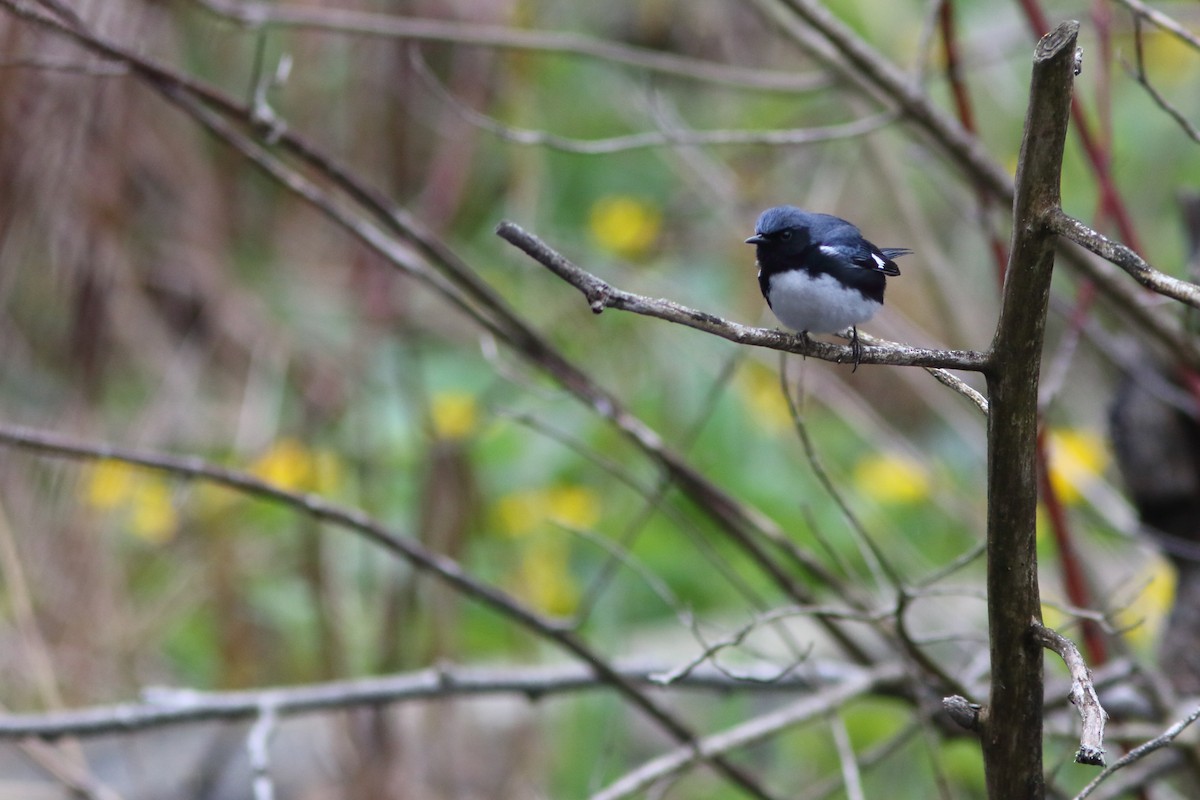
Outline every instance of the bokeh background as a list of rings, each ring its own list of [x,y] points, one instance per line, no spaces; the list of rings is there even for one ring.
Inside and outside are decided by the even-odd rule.
[[[760,209],[785,202],[849,217],[878,245],[912,247],[869,333],[918,346],[986,349],[995,324],[1008,213],[924,138],[783,31],[784,4],[725,0],[563,3],[492,0],[267,4],[262,8],[310,11],[321,24],[248,26],[228,12],[243,3],[82,0],[69,4],[92,32],[247,101],[258,86],[276,117],[407,211],[453,250],[521,316],[709,478],[886,606],[896,598],[819,476],[824,472],[895,571],[917,587],[910,612],[925,647],[969,682],[982,678],[987,645],[979,548],[985,511],[985,421],[977,409],[918,370],[844,366],[790,356],[782,385],[780,356],[615,310],[594,317],[579,294],[494,235],[496,223],[510,218],[615,286],[771,328],[746,238]],[[0,421],[157,452],[192,455],[360,509],[546,615],[570,619],[601,653],[677,667],[785,600],[645,453],[496,337],[225,145],[123,67],[14,15],[6,2],[0,25]],[[561,663],[564,654],[363,541],[274,504],[112,461],[68,461],[3,450],[0,455],[0,699],[9,711],[33,712],[134,700],[147,685],[249,690],[436,666]],[[663,735],[607,691],[529,701],[519,696],[329,713],[288,723],[273,749],[280,797],[582,797],[662,749]],[[1173,569],[1143,536],[1112,467],[1105,418],[1123,369],[1162,354],[1068,269],[1056,271],[1044,385],[1048,480],[1089,583],[1109,653],[1153,671],[1159,628],[1173,597]],[[1179,197],[1200,182],[1197,144],[1136,80],[1133,17],[1120,2],[1043,2],[1047,19],[1081,18],[1084,68],[1076,90],[1140,252],[1163,272],[1188,277],[1189,236]],[[841,0],[824,6],[952,114],[957,114],[946,44],[952,42],[977,137],[993,159],[1015,171],[1035,39],[1027,4],[956,0],[948,28],[941,3]],[[866,797],[983,796],[976,742],[915,724],[912,706],[896,698],[863,698],[752,750],[742,760],[784,796],[848,796],[836,743],[841,735],[861,757]],[[123,797],[250,797],[241,725],[209,725],[87,745],[90,769]],[[565,49],[471,44],[466,32],[557,31],[743,69],[741,77],[667,74]],[[1193,124],[1200,122],[1200,52],[1148,26],[1140,41],[1148,79]],[[796,616],[797,653],[764,625],[717,657],[726,667],[797,669],[807,655],[838,655]],[[752,717],[787,696],[755,684],[742,691],[670,695],[671,706],[706,732]],[[1070,139],[1062,184],[1066,211],[1128,242],[1098,190],[1098,169]],[[858,134],[802,144],[680,144],[697,131],[804,131],[864,121]],[[51,797],[65,785],[5,743],[0,795]],[[1047,532],[1042,556],[1048,622],[1079,634],[1054,537]],[[420,41],[379,34],[378,19],[358,13],[463,22],[458,40]],[[1073,764],[1069,714],[1047,748],[1068,791],[1092,775]],[[738,793],[702,769],[666,790],[666,797],[735,797]],[[1195,31],[1200,17],[1192,3],[1159,4]],[[1154,314],[1175,319],[1178,307],[1145,295]],[[663,140],[638,147],[616,138],[648,132]]]

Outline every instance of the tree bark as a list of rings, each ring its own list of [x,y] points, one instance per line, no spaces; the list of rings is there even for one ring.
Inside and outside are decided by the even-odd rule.
[[[1059,205],[1059,181],[1075,70],[1077,22],[1066,22],[1040,40],[1035,51],[1030,98],[1018,168],[1011,251],[988,377],[990,408],[988,431],[988,592],[991,681],[990,703],[983,717],[982,743],[989,799],[1031,800],[1045,796],[1042,758],[1043,654],[1032,634],[1031,622],[1040,620],[1035,524],[1038,485],[1035,452],[1038,421],[1038,385],[1055,242],[1047,218]]]

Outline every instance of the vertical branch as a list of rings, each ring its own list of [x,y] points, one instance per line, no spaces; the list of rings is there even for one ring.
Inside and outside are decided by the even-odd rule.
[[[982,739],[989,798],[1042,798],[1045,790],[1042,766],[1043,653],[1031,634],[1031,620],[1040,620],[1035,524],[1038,485],[1036,456],[1038,385],[1055,242],[1046,222],[1049,213],[1058,207],[1061,164],[1070,112],[1078,22],[1067,22],[1042,38],[1035,51],[1029,104],[1016,181],[1013,234],[999,320],[992,346],[993,367],[987,378],[990,390],[988,488],[988,604],[992,678],[990,704],[985,716]]]

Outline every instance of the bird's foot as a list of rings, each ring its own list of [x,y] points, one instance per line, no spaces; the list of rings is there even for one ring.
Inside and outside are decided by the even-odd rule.
[[[858,335],[856,326],[851,327],[852,334],[850,338],[850,344],[852,352],[852,373],[856,371],[861,359],[862,351],[862,347]]]

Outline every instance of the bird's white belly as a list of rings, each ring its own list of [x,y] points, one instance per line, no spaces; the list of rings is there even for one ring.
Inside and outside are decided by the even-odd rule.
[[[792,330],[816,333],[833,333],[869,320],[883,304],[866,298],[857,289],[847,288],[830,275],[814,276],[802,270],[794,270],[772,275],[769,288],[771,309],[780,322]]]

